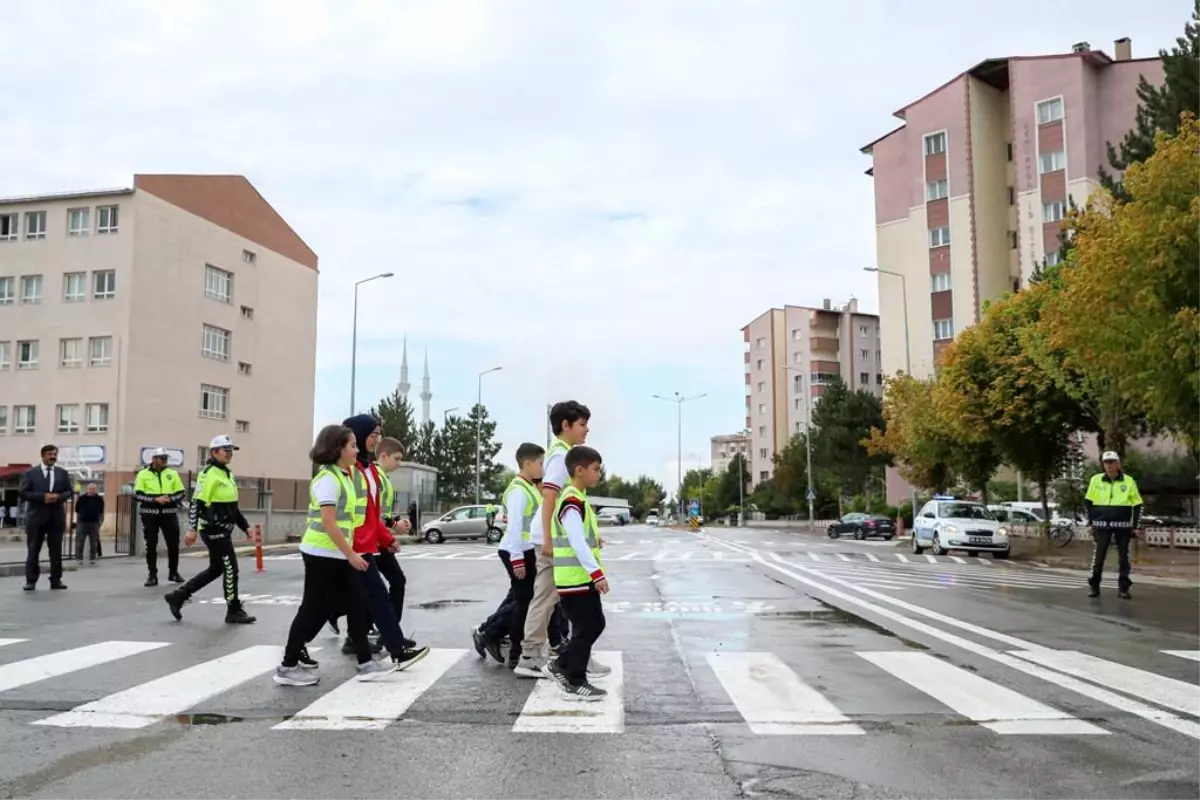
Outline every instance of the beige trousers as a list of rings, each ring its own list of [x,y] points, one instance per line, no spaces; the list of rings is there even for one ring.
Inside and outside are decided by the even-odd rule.
[[[522,645],[523,656],[527,658],[539,658],[547,641],[549,620],[559,600],[554,579],[552,557],[543,555],[539,544],[537,548],[536,572],[533,597],[527,614]]]

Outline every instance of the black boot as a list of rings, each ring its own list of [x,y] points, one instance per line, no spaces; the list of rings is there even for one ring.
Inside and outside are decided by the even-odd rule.
[[[163,597],[167,604],[172,615],[176,621],[181,621],[182,617],[182,606],[186,603],[187,599],[182,592],[177,590],[168,593]]]
[[[178,572],[172,572],[169,576],[168,580],[173,583],[180,584],[186,582]]]
[[[157,576],[151,575],[144,584],[144,587],[154,587],[158,586],[158,581]]]
[[[245,610],[240,601],[236,601],[228,605],[225,620],[226,624],[252,624],[256,622],[256,617],[249,615]]]

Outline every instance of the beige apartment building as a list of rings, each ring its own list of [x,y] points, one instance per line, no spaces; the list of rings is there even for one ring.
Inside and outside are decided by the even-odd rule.
[[[754,484],[770,478],[773,472],[773,456],[785,447],[792,436],[807,429],[811,404],[815,408],[828,385],[839,376],[850,390],[867,390],[878,396],[882,393],[879,317],[859,311],[857,300],[853,299],[839,308],[826,299],[821,308],[790,306],[770,309],[742,329],[745,343],[746,427],[750,432],[749,466]]]
[[[710,440],[710,463],[712,472],[717,475],[724,474],[728,469],[734,457],[741,453],[749,467],[749,457],[747,453],[749,442],[748,436],[743,434],[722,434],[713,436]]]
[[[289,507],[311,476],[310,450],[314,401],[318,257],[244,176],[136,175],[132,188],[0,199],[0,490],[11,496],[18,473],[37,461],[42,443],[60,446],[60,464],[92,472],[112,497],[141,465],[144,448],[165,446],[181,473],[197,470],[214,435],[229,433],[241,448],[232,466],[244,487],[270,481],[277,507]]]

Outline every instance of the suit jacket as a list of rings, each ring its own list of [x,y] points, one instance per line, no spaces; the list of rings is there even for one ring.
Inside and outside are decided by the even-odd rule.
[[[54,492],[59,498],[58,502],[49,504],[45,503],[45,496],[49,490],[49,483],[40,463],[23,474],[19,486],[19,497],[27,503],[26,525],[32,527],[50,524],[62,530],[65,526],[65,506],[73,494],[71,478],[66,470],[58,466],[54,466]]]

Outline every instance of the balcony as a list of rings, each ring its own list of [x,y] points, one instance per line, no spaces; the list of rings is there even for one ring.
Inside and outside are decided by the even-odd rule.
[[[824,352],[836,354],[839,348],[839,341],[836,337],[822,336],[811,336],[809,342],[810,350],[816,352]]]

